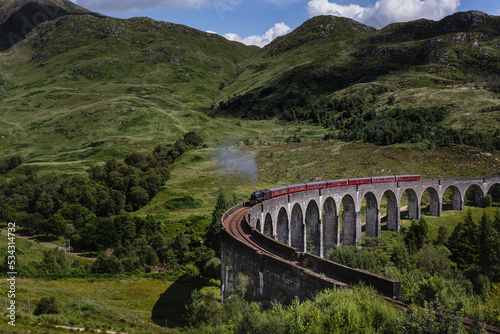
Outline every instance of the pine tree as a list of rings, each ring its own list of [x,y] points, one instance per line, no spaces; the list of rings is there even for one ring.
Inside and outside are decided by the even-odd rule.
[[[464,223],[459,223],[454,230],[448,241],[448,248],[452,254],[450,258],[456,263],[460,269],[467,269],[477,264],[479,256],[478,237],[478,225],[472,220],[472,213],[469,209]]]
[[[481,219],[480,223],[478,243],[479,257],[478,261],[483,273],[491,279],[499,274],[500,266],[500,236],[497,230],[493,226],[492,220],[484,213]]]
[[[473,221],[472,217],[472,213],[469,209],[464,224],[464,233],[463,235],[464,239],[465,255],[466,263],[471,266],[477,264],[479,256],[478,238],[479,228],[477,224]]]
[[[493,228],[500,234],[500,210],[497,210],[495,214],[495,217],[492,224]]]
[[[216,204],[214,210],[212,214],[212,221],[205,238],[206,245],[210,248],[215,250],[218,256],[220,256],[221,229],[221,218],[223,213],[228,210],[230,206],[230,202],[226,198],[225,194],[222,192],[218,195]]]
[[[429,238],[429,226],[427,220],[423,218],[419,220],[412,220],[411,225],[405,235],[404,241],[411,253],[415,253],[426,243]]]

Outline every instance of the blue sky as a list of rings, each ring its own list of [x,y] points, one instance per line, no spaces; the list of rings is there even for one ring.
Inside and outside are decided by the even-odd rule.
[[[236,40],[248,44],[263,46],[278,36],[288,33],[313,16],[327,14],[348,17],[376,28],[381,28],[386,25],[395,22],[404,22],[422,18],[437,20],[458,11],[479,10],[491,15],[500,15],[500,2],[496,0],[482,0],[478,1],[468,0],[342,0],[183,0],[72,0],[76,3],[91,10],[115,17],[126,18],[137,16],[145,16],[158,20],[182,24],[204,31],[216,32],[232,40]]]

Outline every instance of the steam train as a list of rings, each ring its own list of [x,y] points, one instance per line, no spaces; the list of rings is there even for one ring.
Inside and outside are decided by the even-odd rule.
[[[353,185],[395,182],[416,181],[420,181],[420,175],[396,175],[392,176],[368,177],[325,181],[306,183],[284,186],[261,190],[254,192],[249,199],[249,204],[254,205],[263,201],[280,196],[287,195],[299,192],[313,190],[328,188],[340,187]]]

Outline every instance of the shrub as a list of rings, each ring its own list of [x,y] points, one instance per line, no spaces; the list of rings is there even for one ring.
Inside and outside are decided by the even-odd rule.
[[[144,171],[147,167],[148,163],[148,156],[142,153],[136,152],[135,152],[128,154],[124,159],[124,161],[127,165],[136,167]]]
[[[58,314],[59,312],[59,304],[56,299],[55,297],[43,297],[37,305],[34,311],[34,315],[49,314]]]
[[[484,208],[491,207],[493,201],[492,196],[493,195],[489,194],[485,196],[480,198],[480,206]]]
[[[480,274],[476,276],[475,276],[473,280],[472,280],[474,291],[477,295],[484,297],[487,297],[490,293],[491,288],[491,284],[489,278],[484,275]]]
[[[129,257],[121,259],[121,263],[124,272],[131,272],[142,271],[143,267],[138,257]]]
[[[410,334],[432,333],[455,334],[465,334],[466,332],[457,317],[443,316],[438,317],[434,312],[426,309],[418,309],[411,307],[407,312],[406,317],[403,317],[400,321],[402,328],[401,333]]]
[[[305,332],[301,326],[292,326],[287,332],[284,324],[285,320],[282,316],[283,315],[276,312],[262,312],[259,304],[255,303],[251,303],[247,308],[245,313],[243,315],[236,332],[241,333],[272,333],[277,334],[286,333],[295,333],[300,334]],[[294,321],[293,317],[289,320],[293,323],[303,324],[300,316]]]
[[[16,210],[7,204],[3,202],[0,206],[0,221],[7,222],[15,222],[17,221],[17,217],[18,215]]]
[[[242,273],[238,273],[238,274],[234,282],[232,290],[230,293],[237,296],[242,299],[252,300],[254,292],[254,288],[253,283],[250,277]]]
[[[115,255],[108,256],[103,252],[97,257],[96,261],[92,264],[91,271],[92,273],[105,274],[117,274],[122,272],[122,266],[120,261]]]
[[[128,196],[128,201],[129,203],[132,207],[134,211],[137,210],[147,204],[150,198],[150,197],[147,191],[143,188],[139,186],[136,186],[131,188],[129,193]]]
[[[9,172],[11,170],[22,164],[24,160],[22,156],[18,155],[14,155],[14,156],[4,159],[0,161],[0,174],[5,174]]]
[[[185,134],[183,140],[186,144],[192,146],[197,147],[203,144],[203,139],[198,135],[194,132],[189,132]]]
[[[411,253],[415,253],[422,248],[423,244],[429,239],[429,225],[426,219],[424,218],[417,220],[412,220],[411,225],[407,231],[405,235],[404,240],[409,249]]]
[[[64,251],[55,248],[52,250],[48,250],[44,251],[44,257],[41,262],[38,266],[38,272],[43,275],[56,275],[69,273],[68,272],[70,268],[70,263]]]
[[[354,246],[345,247],[345,246],[340,245],[327,252],[327,259],[347,266],[374,272],[380,272],[390,263],[390,259],[382,249],[373,249],[369,250],[363,249],[358,249]]]
[[[439,245],[446,245],[451,234],[451,233],[450,229],[446,226],[441,226],[438,228],[438,232],[436,238],[435,243]]]
[[[200,273],[199,269],[193,263],[189,263],[185,265],[183,269],[184,273],[191,276],[198,276]]]
[[[63,235],[66,230],[67,224],[67,222],[64,218],[60,213],[56,213],[50,217],[47,221],[45,225],[44,232],[46,234],[50,234],[56,236],[58,236]]]
[[[199,326],[203,324],[212,323],[218,319],[217,314],[220,310],[220,302],[218,302],[216,294],[218,292],[211,291],[204,296],[199,290],[196,289],[191,292],[191,297],[189,303],[185,305],[186,312],[185,314],[185,318],[191,326]]]
[[[397,243],[399,244],[394,245],[390,255],[391,260],[394,264],[399,270],[408,270],[412,268],[412,260],[405,245],[401,243]]]
[[[444,275],[448,274],[457,266],[447,258],[452,254],[446,247],[442,246],[437,246],[424,244],[424,245],[418,252],[415,256],[415,261],[418,267],[422,269],[426,272],[432,275],[440,274]]]

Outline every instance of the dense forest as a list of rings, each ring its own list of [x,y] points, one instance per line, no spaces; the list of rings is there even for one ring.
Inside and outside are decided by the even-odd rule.
[[[212,242],[212,250],[204,245],[204,231],[211,222],[204,216],[192,217],[187,221],[181,223],[194,225],[193,233],[182,233],[170,238],[162,231],[162,222],[150,216],[142,217],[131,214],[148,203],[157,193],[170,176],[169,165],[184,153],[192,149],[203,147],[203,141],[196,133],[189,132],[171,146],[157,145],[150,155],[135,152],[127,155],[123,161],[109,160],[103,165],[94,165],[88,169],[88,178],[77,176],[63,178],[49,177],[42,181],[32,169],[27,168],[24,174],[10,179],[0,177],[0,220],[6,222],[16,222],[19,227],[28,232],[53,237],[63,237],[71,242],[72,248],[84,252],[91,252],[100,254],[91,268],[80,267],[78,261],[71,266],[62,253],[56,250],[46,252],[42,263],[23,263],[19,269],[20,277],[59,277],[67,275],[135,273],[150,272],[159,266],[163,269],[195,275],[202,273],[207,276],[218,278],[219,259]],[[0,163],[8,171],[22,163],[22,158],[16,156]],[[177,201],[170,201],[169,205],[179,206],[190,205],[193,199],[188,196]],[[4,255],[3,266],[7,263],[7,254]]]
[[[388,108],[380,112],[375,112],[371,104],[361,97],[344,97],[327,100],[323,99],[311,103],[307,102],[302,106],[293,107],[284,112],[282,117],[287,120],[307,121],[322,126],[331,130],[323,139],[337,139],[345,141],[363,141],[384,146],[399,143],[424,143],[430,146],[448,144],[468,145],[486,150],[500,150],[500,130],[492,133],[473,131],[464,128],[459,130],[453,129],[442,124],[449,112],[448,108],[443,106],[411,108],[393,107],[394,98],[389,97],[386,103]],[[482,112],[490,112],[500,109],[500,107],[487,109]],[[371,99],[376,100],[376,96],[374,92]]]

